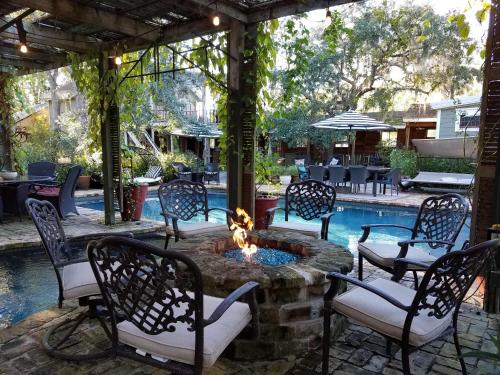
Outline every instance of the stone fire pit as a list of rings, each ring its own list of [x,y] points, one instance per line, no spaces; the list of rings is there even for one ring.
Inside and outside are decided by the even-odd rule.
[[[296,353],[302,353],[320,346],[323,329],[322,308],[324,291],[328,284],[325,278],[325,272],[338,271],[348,272],[352,270],[353,258],[348,250],[323,240],[318,240],[298,233],[267,230],[252,231],[249,236],[250,242],[258,246],[266,246],[297,254],[302,256],[297,262],[279,266],[267,266],[250,263],[241,263],[223,256],[225,251],[237,248],[229,231],[215,232],[194,237],[174,244],[170,249],[183,252],[196,262],[202,272],[205,294],[224,297],[247,281],[256,281],[261,285],[258,294],[259,314],[259,337],[251,337],[249,332],[238,337],[234,342],[233,355],[238,358],[252,359],[267,358],[277,358]],[[332,323],[332,333],[337,336],[343,330],[344,320],[336,316]]]

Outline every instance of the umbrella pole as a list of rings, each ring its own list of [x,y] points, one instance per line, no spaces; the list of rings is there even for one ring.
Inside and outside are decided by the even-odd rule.
[[[352,153],[351,160],[351,164],[355,165],[355,146],[356,136],[356,132],[351,131],[351,136],[350,138],[352,143],[351,146]]]

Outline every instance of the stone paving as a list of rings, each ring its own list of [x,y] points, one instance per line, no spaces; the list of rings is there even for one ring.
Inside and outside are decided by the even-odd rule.
[[[143,220],[136,222],[122,222],[117,218],[117,225],[109,226],[104,225],[104,217],[103,212],[80,207],[78,210],[81,215],[69,215],[62,223],[65,233],[68,238],[84,235],[90,235],[103,232],[108,233],[128,231],[136,234],[152,232],[163,230],[165,223],[151,220]],[[17,217],[14,218],[4,218],[3,222],[0,226],[0,251],[13,250],[20,248],[35,247],[41,246],[41,240],[32,221],[27,217],[23,218],[21,222]]]
[[[159,374],[163,371],[122,358],[75,363],[52,359],[41,351],[39,341],[47,327],[75,314],[78,309],[75,305],[61,309],[54,308],[36,314],[12,327],[0,330],[0,374],[128,374]],[[337,342],[330,347],[330,374],[401,374],[400,355],[395,346],[391,357],[385,354],[385,342],[382,337],[359,325],[349,321],[347,329]],[[221,357],[213,367],[204,372],[210,375],[256,374],[275,375],[281,374],[302,375],[319,373],[321,365],[320,350],[307,353],[302,357],[289,356],[272,362],[268,361],[240,362]],[[464,304],[459,320],[459,336],[465,352],[474,348],[493,352],[493,343],[489,335],[495,335],[500,316],[484,314],[477,305]],[[460,374],[459,366],[451,337],[431,343],[412,355],[412,373],[437,375]],[[500,365],[473,358],[467,358],[469,373],[487,372],[500,374]],[[101,346],[104,336],[102,330],[93,323],[84,326],[84,336],[86,344],[95,343]],[[367,266],[365,272],[368,278],[388,275]]]

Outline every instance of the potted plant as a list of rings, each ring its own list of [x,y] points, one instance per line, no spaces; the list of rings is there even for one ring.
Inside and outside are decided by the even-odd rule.
[[[90,186],[91,174],[90,176],[89,167],[89,163],[87,159],[84,155],[81,156],[75,159],[75,163],[79,165],[83,168],[82,174],[78,177],[77,184],[77,188],[80,190],[88,190]]]
[[[148,185],[135,183],[131,179],[126,179],[126,183],[124,183],[123,188],[123,204],[121,214],[122,221],[139,221],[141,218],[144,205],[147,196],[148,190]]]
[[[265,229],[266,213],[268,209],[276,207],[279,199],[278,193],[279,191],[279,187],[272,183],[271,176],[271,171],[274,165],[273,157],[264,156],[259,152],[257,152],[255,161],[256,165],[256,174],[255,172],[256,179],[255,210],[254,225],[255,229]],[[261,191],[261,190],[265,184],[269,189],[265,192]]]

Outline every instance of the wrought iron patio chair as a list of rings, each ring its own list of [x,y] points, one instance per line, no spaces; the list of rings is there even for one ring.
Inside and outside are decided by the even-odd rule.
[[[57,211],[62,219],[66,218],[69,213],[79,214],[76,208],[75,196],[74,195],[77,184],[78,177],[82,174],[83,169],[80,165],[75,165],[70,167],[67,173],[65,180],[62,184],[55,185],[45,184],[32,184],[30,190],[31,190],[30,197],[36,198],[36,199],[49,201],[56,207]]]
[[[447,253],[453,248],[457,237],[467,217],[469,206],[464,197],[458,194],[451,193],[440,196],[427,198],[422,202],[414,224],[413,228],[391,224],[370,224],[361,226],[364,232],[358,243],[358,277],[361,281],[363,277],[363,259],[376,266],[390,273],[394,273],[394,262],[396,258],[410,257],[425,263],[430,263],[436,260],[435,256],[430,254],[426,249],[417,245],[426,245],[433,249],[444,248]],[[384,228],[403,229],[411,232],[410,238],[396,243],[372,242],[366,242],[373,228]],[[409,269],[413,272],[416,287],[418,280],[416,272],[422,269],[413,266]]]
[[[54,178],[55,176],[56,167],[57,165],[55,163],[47,161],[39,161],[41,162],[37,162],[29,163],[28,166],[27,171],[29,176],[46,176]]]
[[[383,194],[387,193],[386,192],[387,185],[389,185],[390,189],[391,197],[393,194],[393,188],[394,190],[395,188],[397,196],[399,194],[399,190],[400,188],[399,184],[401,181],[401,169],[399,168],[395,168],[383,176],[382,180],[377,181],[380,187],[380,191],[381,193],[383,188]]]
[[[247,326],[251,321],[255,331],[258,325],[255,290],[259,285],[255,282],[248,282],[237,289],[224,299],[203,295],[202,275],[199,268],[190,258],[180,252],[164,250],[136,240],[116,237],[108,237],[98,241],[92,241],[88,247],[88,256],[109,313],[111,328],[111,356],[122,356],[172,371],[176,374],[202,374],[203,368],[212,366],[223,351]],[[246,297],[248,303],[236,302],[242,297]]]
[[[192,170],[182,162],[173,162],[172,165],[175,171],[174,175],[175,175],[176,179],[182,179],[192,181]]]
[[[451,252],[440,257],[431,264],[408,258],[396,259],[396,279],[400,279],[409,267],[416,266],[426,271],[417,291],[393,281],[379,278],[366,283],[352,277],[336,272],[328,273],[327,278],[332,282],[324,297],[324,325],[322,374],[328,374],[331,315],[337,313],[357,321],[389,339],[387,349],[389,355],[391,343],[397,343],[401,348],[402,366],[405,374],[411,374],[410,369],[409,353],[439,338],[452,333],[462,372],[466,374],[466,365],[461,353],[458,335],[457,320],[461,303],[481,270],[500,245],[500,239],[488,241],[467,249]],[[344,293],[337,295],[346,281],[358,286]]]
[[[338,186],[339,184],[343,184],[345,187],[346,181],[346,169],[341,165],[338,165],[334,166],[329,166],[328,169],[329,174],[329,178],[328,182],[334,186]]]
[[[66,237],[58,214],[54,206],[49,201],[40,201],[29,197],[26,201],[26,209],[32,219],[41,238],[43,247],[54,268],[58,284],[58,305],[61,309],[65,300],[78,299],[80,306],[88,306],[88,310],[82,313],[73,319],[66,320],[49,329],[42,340],[42,346],[50,356],[69,360],[98,358],[105,355],[104,352],[86,355],[75,355],[64,353],[65,344],[76,328],[88,318],[98,318],[100,322],[104,324],[98,313],[98,306],[102,305],[102,299],[100,299],[100,290],[82,245],[78,246],[84,241],[108,236],[110,233],[97,233],[74,237],[69,242]],[[113,233],[118,236],[133,237],[132,233]],[[65,334],[60,339],[55,337],[66,330],[70,333]]]
[[[318,166],[312,165],[308,167],[309,173],[309,178],[313,180],[322,181],[324,181],[326,173],[326,171],[325,167],[321,166]]]
[[[287,187],[285,195],[285,208],[275,207],[266,211],[266,228],[270,229],[288,231],[296,231],[306,235],[327,240],[330,220],[334,213],[333,210],[336,198],[336,193],[335,188],[319,181],[313,180],[309,180],[301,182],[293,183]],[[308,224],[288,221],[290,213],[294,213],[302,219],[309,221],[314,219],[321,218],[321,225],[317,224]],[[277,210],[283,210],[285,213],[285,222],[273,223],[274,215]]]
[[[205,186],[201,183],[178,179],[162,184],[158,190],[158,194],[166,226],[165,250],[167,247],[170,239],[173,235],[176,243],[180,239],[184,239],[194,235],[213,232],[219,230],[229,230],[230,218],[233,213],[230,209],[217,207],[209,208],[207,190]],[[219,224],[209,221],[209,213],[215,210],[219,210],[226,214],[227,224]],[[199,215],[203,215],[205,220],[194,223],[182,223],[192,219]]]
[[[204,168],[204,178],[205,182],[210,183],[210,181],[215,181],[220,184],[220,169],[218,163],[208,163]]]

